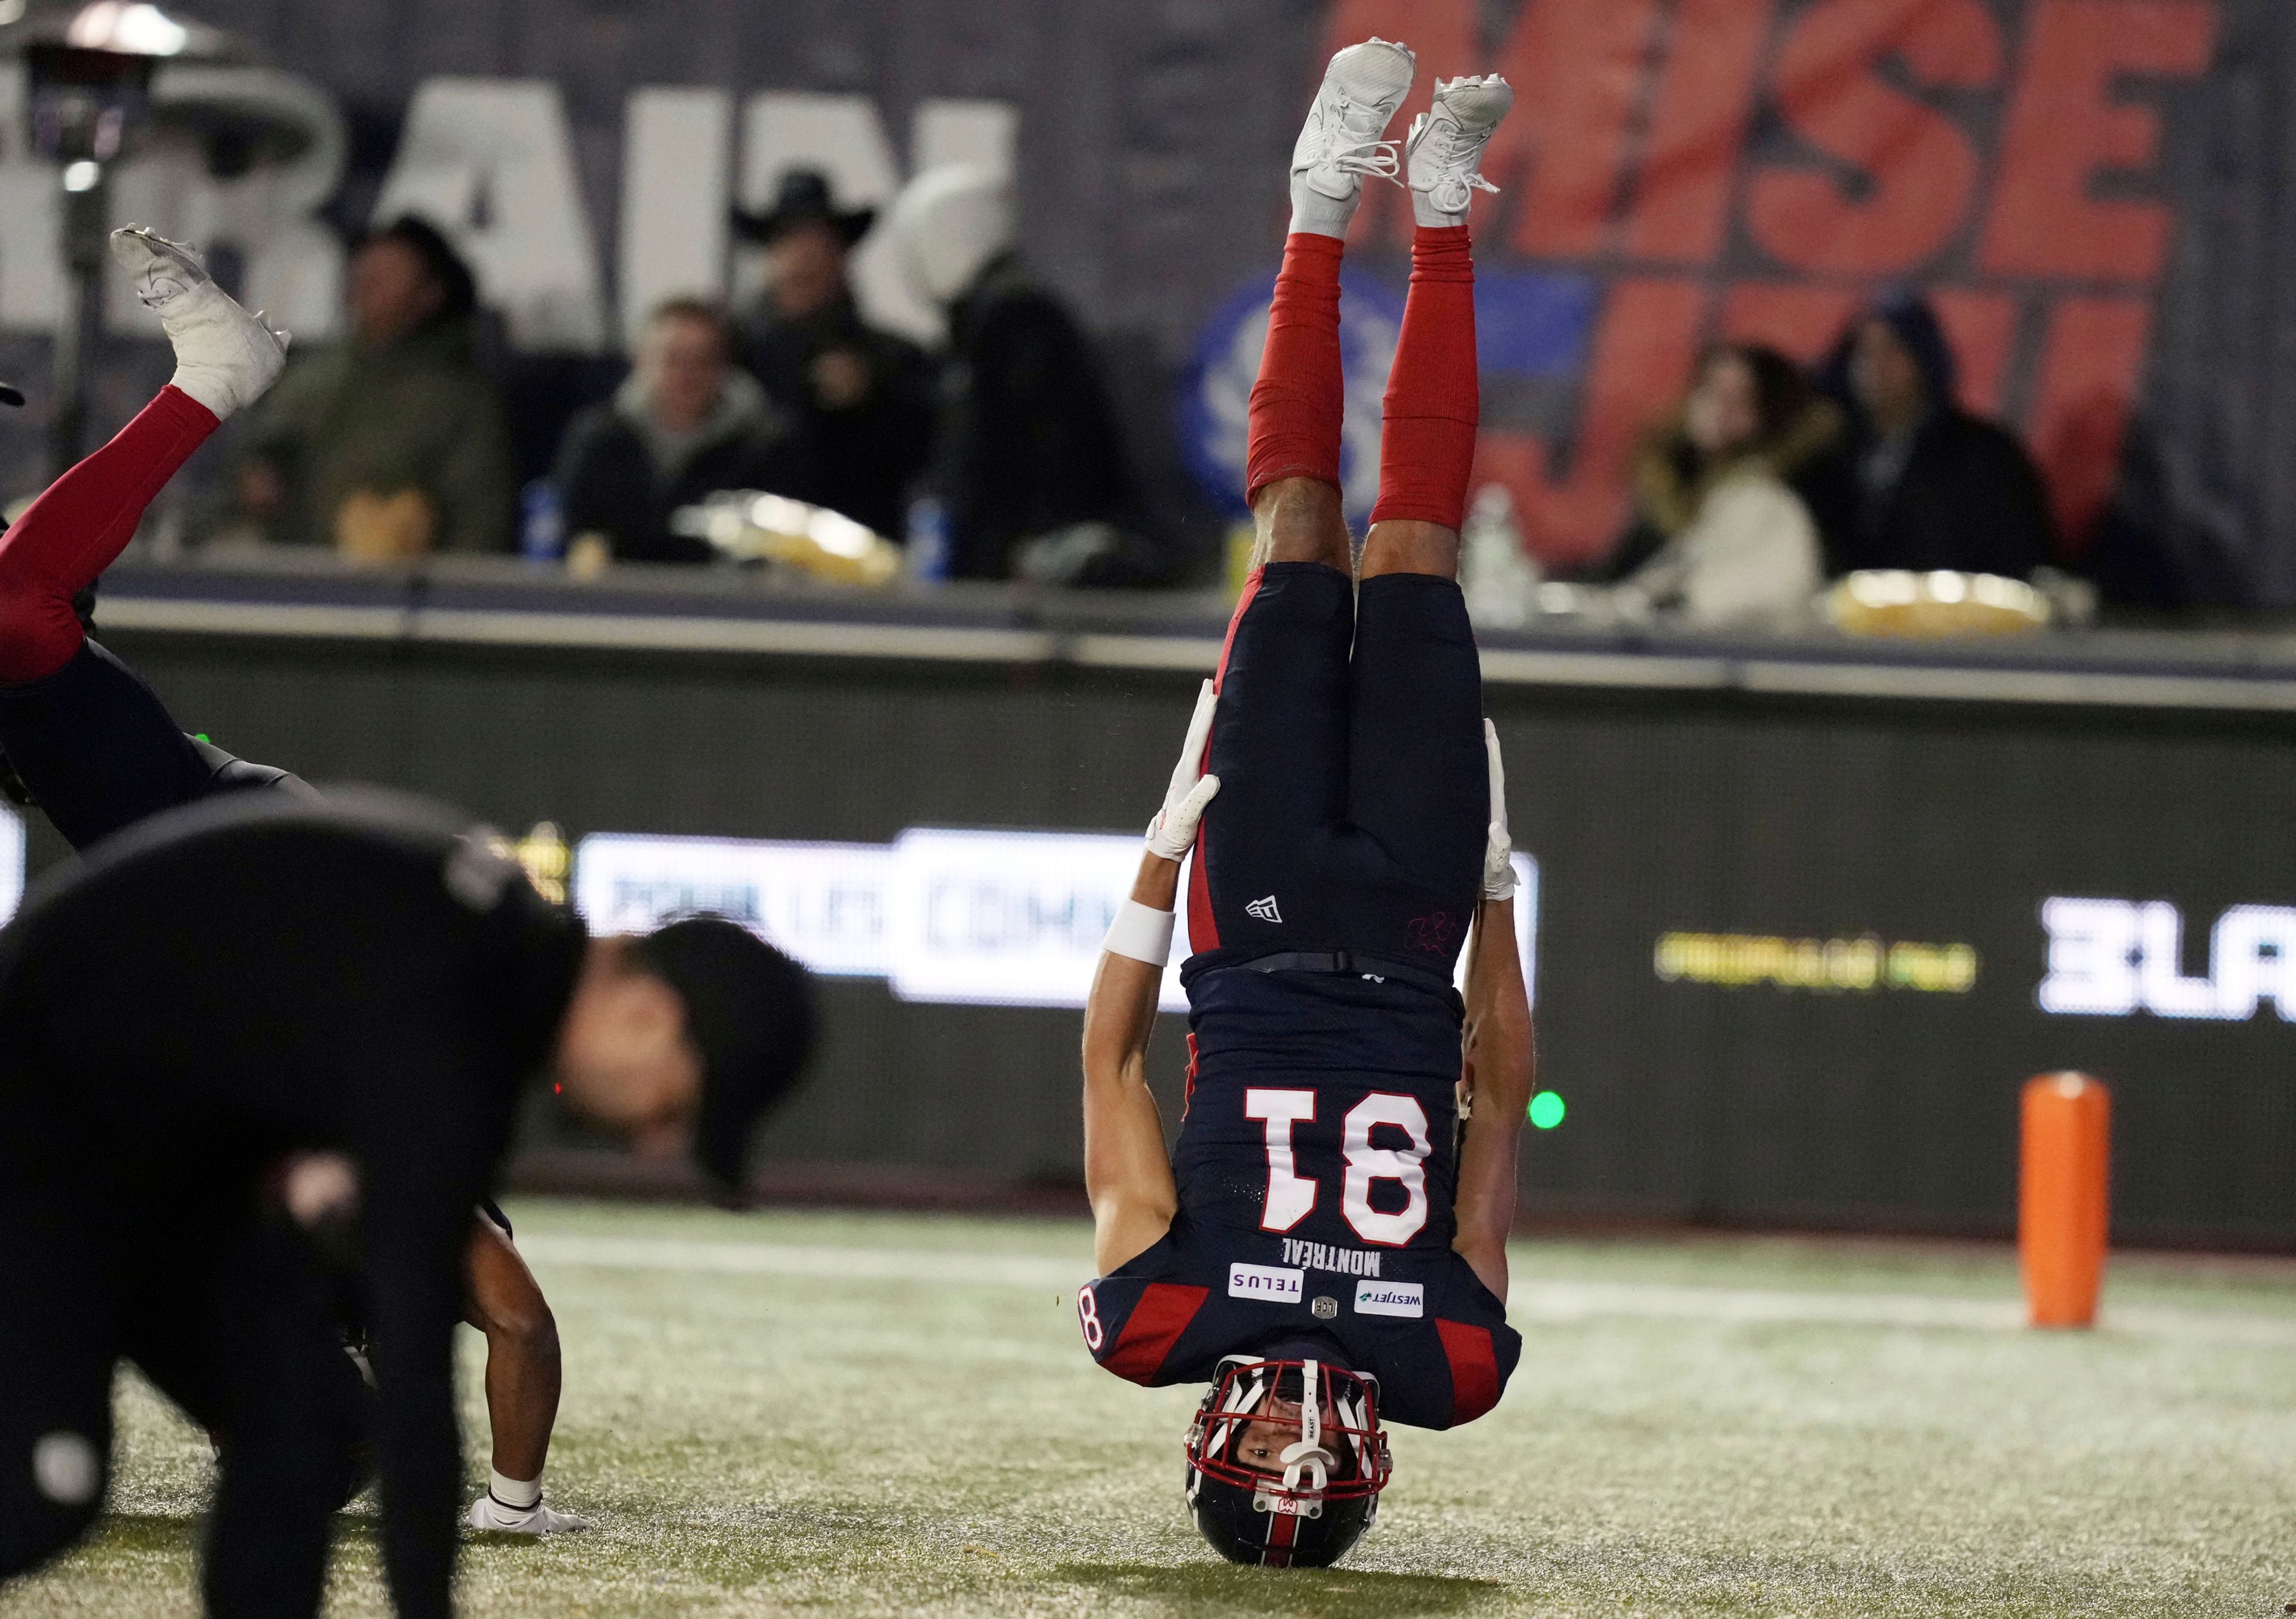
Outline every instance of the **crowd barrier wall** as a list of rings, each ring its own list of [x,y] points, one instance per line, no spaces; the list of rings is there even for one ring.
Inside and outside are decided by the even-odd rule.
[[[2018,1089],[2034,1073],[2073,1067],[2114,1087],[2114,1231],[2124,1240],[2296,1246],[2296,666],[2268,637],[2132,653],[2104,637],[1990,654],[1487,638],[1487,701],[1505,744],[1517,845],[1536,863],[1534,965],[1542,1086],[1564,1100],[1560,1126],[1526,1132],[1522,1190],[1533,1214],[1969,1233],[2005,1233],[2014,1215]],[[106,598],[106,639],[146,672],[190,729],[316,781],[373,781],[451,799],[514,834],[546,819],[573,844],[606,832],[845,845],[871,860],[921,828],[1136,835],[1154,806],[1220,629],[1218,605],[1159,608],[1168,622],[1065,627],[1013,598],[928,625],[842,620],[818,599],[698,615],[554,595],[542,604],[355,584],[285,601],[130,580]],[[1063,1187],[1080,1173],[1073,1006],[995,1006],[904,989],[901,967],[824,978],[827,1043],[806,1092],[763,1132],[767,1165]],[[1160,1020],[1152,1066],[1169,1124],[1180,1116],[1182,1020]],[[31,868],[60,857],[53,834],[34,827]],[[538,1108],[529,1143],[571,1139]],[[1030,919],[1076,934],[1094,918]]]

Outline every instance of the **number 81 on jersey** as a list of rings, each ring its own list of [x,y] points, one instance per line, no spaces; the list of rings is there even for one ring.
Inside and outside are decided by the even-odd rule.
[[[1431,1149],[1426,1112],[1418,1099],[1399,1093],[1373,1092],[1349,1111],[1342,1123],[1341,1148],[1345,1168],[1341,1212],[1365,1242],[1383,1247],[1405,1247],[1425,1226],[1430,1208],[1423,1165]],[[1260,1227],[1272,1233],[1292,1231],[1313,1210],[1320,1190],[1316,1180],[1299,1173],[1293,1141],[1294,1126],[1316,1119],[1317,1092],[1309,1089],[1249,1088],[1244,1094],[1244,1115],[1263,1124],[1268,1173]],[[1406,1206],[1391,1214],[1373,1207],[1371,1193],[1374,1182],[1393,1181],[1405,1190]],[[1381,1125],[1401,1131],[1410,1144],[1402,1148],[1374,1146],[1371,1133]]]

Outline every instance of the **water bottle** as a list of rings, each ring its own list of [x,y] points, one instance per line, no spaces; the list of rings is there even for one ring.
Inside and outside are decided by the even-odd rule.
[[[1538,568],[1525,551],[1511,495],[1503,485],[1486,484],[1476,495],[1462,536],[1461,583],[1471,622],[1480,628],[1516,628],[1529,619],[1540,578]]]
[[[527,483],[521,491],[521,555],[533,562],[555,562],[563,557],[566,543],[565,522],[562,494],[554,480],[544,477]]]
[[[921,584],[936,585],[947,582],[951,571],[951,527],[945,505],[937,497],[922,496],[912,503],[907,516],[906,558],[910,577]]]

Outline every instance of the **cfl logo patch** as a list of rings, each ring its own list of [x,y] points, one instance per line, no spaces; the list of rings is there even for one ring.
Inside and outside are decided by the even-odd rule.
[[[1273,924],[1281,925],[1282,920],[1275,895],[1271,895],[1249,903],[1245,908],[1248,914],[1259,920]]]

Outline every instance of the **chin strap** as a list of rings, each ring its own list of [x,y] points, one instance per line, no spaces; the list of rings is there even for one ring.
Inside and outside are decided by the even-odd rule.
[[[1318,1363],[1311,1358],[1304,1362],[1301,1394],[1301,1439],[1283,1450],[1280,1460],[1286,1465],[1282,1486],[1288,1492],[1321,1492],[1328,1487],[1330,1469],[1337,1459],[1322,1446]],[[1312,1475],[1303,1485],[1303,1475]]]

